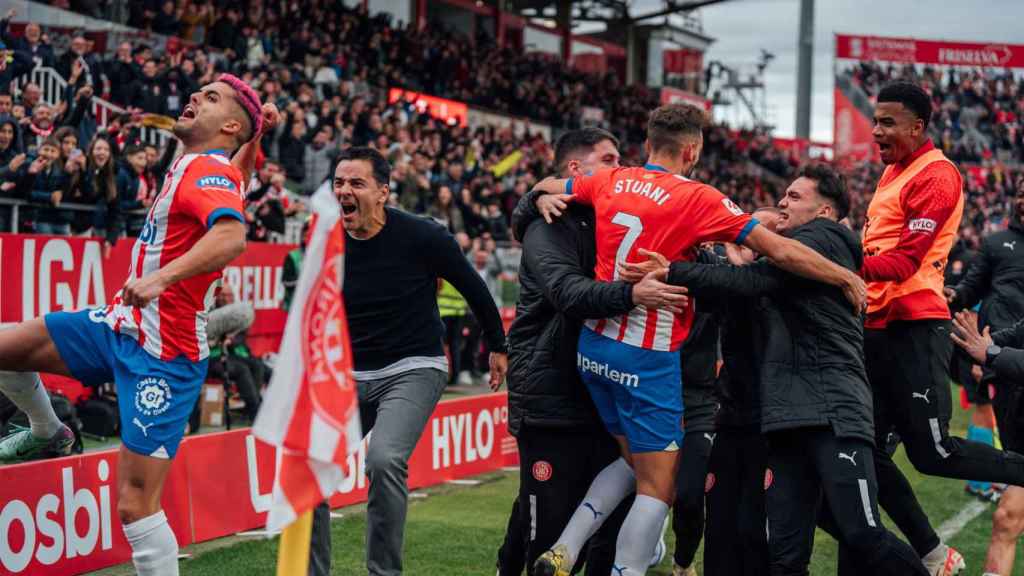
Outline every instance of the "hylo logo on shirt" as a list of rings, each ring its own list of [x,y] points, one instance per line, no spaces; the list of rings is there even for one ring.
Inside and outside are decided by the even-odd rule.
[[[212,187],[233,190],[235,189],[235,184],[228,178],[221,176],[206,176],[199,179],[196,184],[199,188]]]
[[[935,231],[937,227],[937,224],[935,220],[924,218],[910,220],[908,224],[908,228],[910,231],[931,233]]]
[[[743,215],[743,210],[731,200],[728,198],[723,198],[722,203],[728,211],[737,216]]]

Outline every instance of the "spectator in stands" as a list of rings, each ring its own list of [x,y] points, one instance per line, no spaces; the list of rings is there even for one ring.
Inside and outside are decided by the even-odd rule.
[[[85,155],[80,157],[81,169],[76,172],[72,178],[68,201],[78,204],[97,206],[94,212],[76,211],[70,226],[74,234],[106,236],[105,217],[107,206],[117,201],[116,164],[113,144],[105,137],[99,136],[92,141]]]
[[[60,162],[60,145],[54,138],[48,138],[39,145],[38,156],[30,164],[22,166],[22,171],[19,176],[19,186],[23,195],[36,207],[34,215],[34,232],[41,234],[69,235],[70,231],[70,213],[59,207],[68,188],[68,177]]]
[[[11,84],[14,80],[29,72],[33,66],[32,61],[27,52],[13,50],[9,49],[4,42],[0,39],[0,86],[5,88]]]
[[[141,68],[132,60],[132,45],[128,42],[123,42],[118,46],[115,56],[105,64],[105,74],[110,84],[110,101],[123,107],[129,104],[134,86],[141,77]]]
[[[14,39],[9,35],[8,27],[11,19],[15,18],[17,11],[12,7],[0,23],[0,40],[9,46],[14,50],[28,53],[37,66],[52,67],[56,60],[53,50],[38,24],[33,22],[27,23],[22,37]]]
[[[135,82],[129,101],[144,112],[166,115],[167,111],[166,91],[163,79],[158,76],[158,62],[153,58],[146,60],[142,68],[142,76]]]
[[[461,212],[455,205],[453,201],[452,189],[447,185],[442,184],[438,189],[433,201],[428,209],[427,214],[446,227],[453,234],[465,233]]]
[[[217,20],[208,36],[208,45],[225,51],[228,58],[230,60],[245,52],[245,42],[239,27],[240,13],[237,7],[228,6],[223,16]]]
[[[215,11],[211,2],[205,1],[201,3],[197,1],[193,1],[188,3],[186,8],[181,17],[181,24],[180,35],[187,41],[200,45],[204,43],[206,39],[206,33],[215,23]]]
[[[68,162],[76,150],[80,153],[81,151],[78,147],[78,135],[74,128],[67,126],[62,126],[53,133],[53,138],[59,143],[60,149],[60,160],[62,165]]]
[[[331,173],[338,151],[338,144],[334,136],[334,127],[330,124],[323,124],[317,131],[309,145],[305,149],[304,160],[305,164],[303,185],[301,189],[303,194],[310,195],[324,182]]]
[[[182,11],[176,8],[174,0],[165,0],[161,5],[160,11],[153,19],[151,28],[153,32],[167,36],[175,36],[179,34],[181,30],[181,25],[180,18]]]
[[[199,90],[200,85],[193,76],[195,72],[194,62],[190,59],[185,59],[185,52],[179,51],[170,57],[170,67],[165,73],[162,79],[166,92],[166,114],[172,117],[177,117],[187,103],[189,96]]]
[[[18,194],[17,185],[19,172],[27,157],[19,148],[17,136],[18,130],[17,124],[13,118],[0,116],[0,197],[13,198]],[[0,206],[0,232],[10,232],[10,221],[11,209],[6,206]]]
[[[144,201],[150,196],[145,176],[147,164],[145,148],[134,144],[126,147],[123,155],[124,161],[118,171],[116,179],[118,194],[117,210],[113,213],[108,212],[106,225],[108,237],[111,236],[111,226],[115,227],[114,238],[120,236],[122,231],[126,232],[129,237],[136,237],[144,225],[144,216],[137,213],[146,207]]]
[[[304,190],[303,184],[305,179],[305,163],[306,147],[303,141],[307,129],[305,121],[295,116],[299,107],[298,102],[294,102],[288,107],[287,122],[278,140],[278,158],[284,167],[290,187]]]
[[[90,52],[89,42],[82,33],[76,33],[71,41],[70,49],[58,58],[56,68],[59,74],[72,85],[79,87],[79,83],[84,84],[95,85],[102,79],[102,65],[97,55]],[[72,70],[76,66],[81,69],[72,77]]]
[[[20,98],[17,104],[21,106],[23,110],[24,116],[30,116],[33,114],[35,107],[41,103],[42,92],[40,87],[33,82],[29,82],[24,87],[21,92]]]
[[[45,104],[38,104],[33,109],[31,117],[22,118],[21,123],[25,129],[23,135],[25,139],[26,149],[31,152],[37,150],[40,145],[52,135],[55,129],[52,108]]]
[[[4,89],[0,89],[0,118],[9,117],[11,116],[14,103],[12,95]]]

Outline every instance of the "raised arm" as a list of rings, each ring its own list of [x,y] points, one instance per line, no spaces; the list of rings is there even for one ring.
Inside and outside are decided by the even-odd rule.
[[[242,172],[243,184],[247,187],[256,163],[260,148],[261,139],[267,132],[273,130],[279,119],[279,113],[277,107],[271,103],[262,104],[261,112],[263,119],[263,124],[261,132],[257,134],[248,142],[242,145],[232,159],[232,164]]]
[[[827,259],[810,248],[793,239],[785,238],[770,231],[763,226],[755,226],[746,237],[744,244],[755,251],[768,257],[780,268],[796,275],[842,288],[845,296],[854,306],[857,313],[862,311],[866,302],[866,286],[863,280],[855,273]]]
[[[703,299],[716,299],[722,296],[741,297],[752,297],[781,291],[787,274],[764,260],[746,266],[720,265],[678,261],[671,264],[667,279],[670,284],[688,287],[692,295],[699,301]]]

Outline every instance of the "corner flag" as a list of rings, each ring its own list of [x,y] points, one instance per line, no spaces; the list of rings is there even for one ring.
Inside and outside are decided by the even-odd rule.
[[[313,196],[314,225],[288,318],[273,376],[253,428],[256,437],[278,448],[279,455],[267,530],[277,530],[292,523],[334,493],[344,476],[347,457],[358,449],[362,436],[359,418],[356,384],[351,375],[352,361],[346,317],[342,297],[344,238],[337,199],[328,188]],[[287,531],[278,561],[284,561]],[[304,544],[308,551],[309,539],[307,534]]]

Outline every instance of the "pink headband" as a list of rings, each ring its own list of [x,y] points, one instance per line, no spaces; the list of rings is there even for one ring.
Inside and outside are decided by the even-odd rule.
[[[239,78],[231,74],[223,73],[217,79],[217,81],[224,82],[233,88],[236,93],[236,99],[249,116],[253,129],[253,137],[261,133],[263,118],[262,120],[261,105],[259,96],[254,89],[245,83]]]

